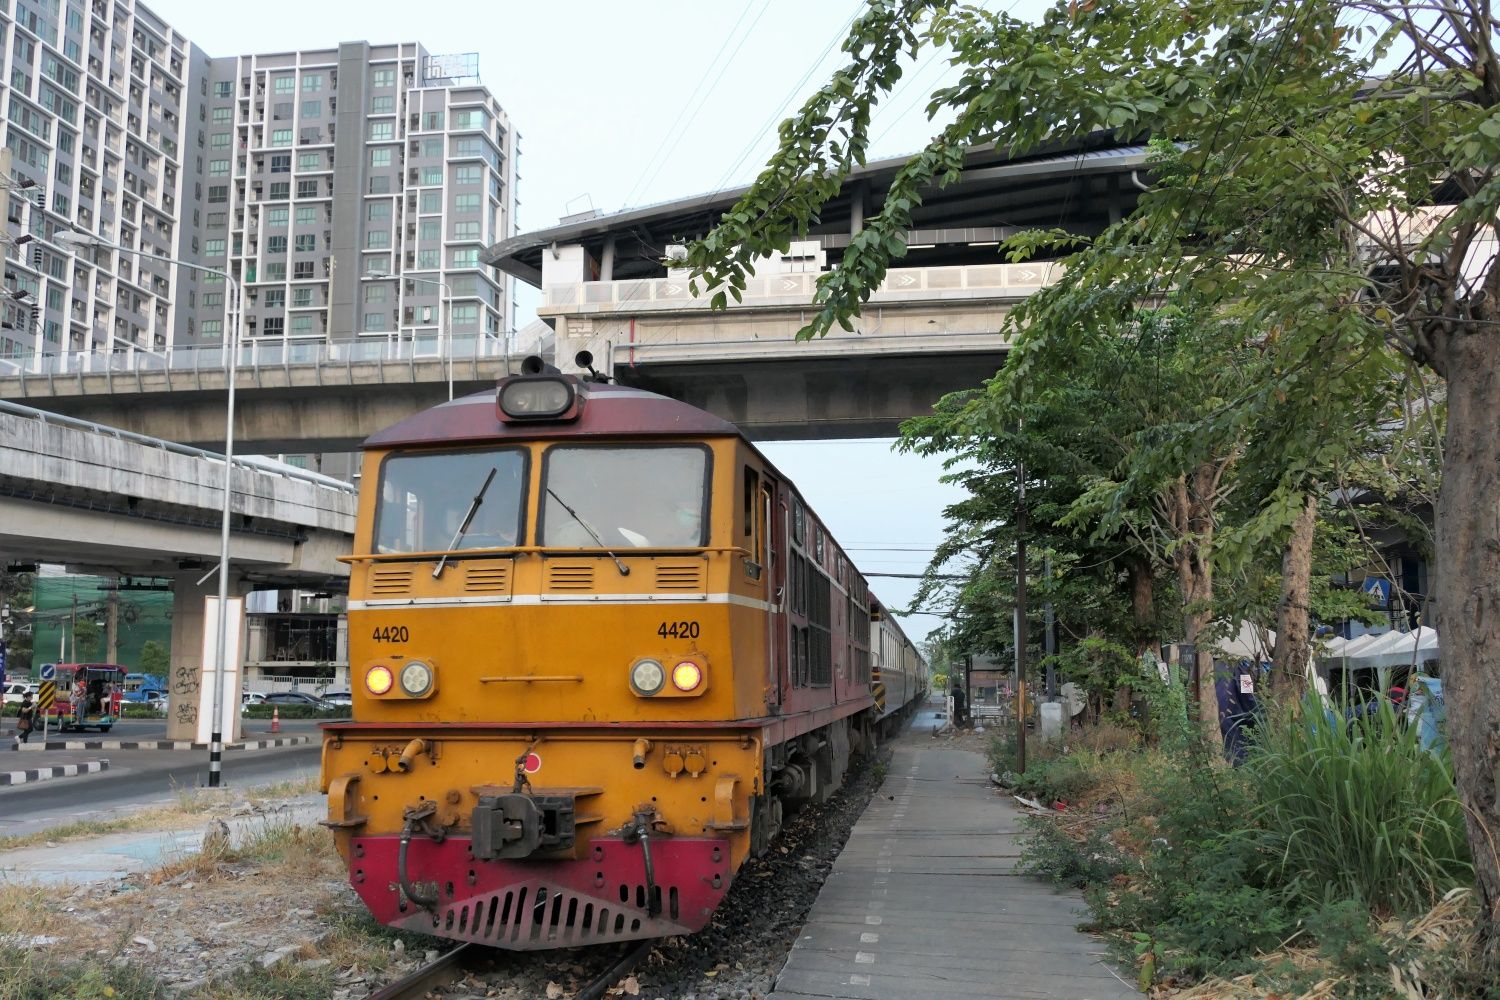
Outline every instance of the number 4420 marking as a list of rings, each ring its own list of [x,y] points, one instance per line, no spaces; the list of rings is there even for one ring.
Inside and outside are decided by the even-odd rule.
[[[696,621],[681,620],[683,621],[662,622],[656,633],[661,637],[666,638],[698,639],[700,635],[700,623]]]

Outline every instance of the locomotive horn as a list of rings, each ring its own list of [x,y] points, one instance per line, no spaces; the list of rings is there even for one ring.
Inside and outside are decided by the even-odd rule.
[[[587,370],[590,376],[589,381],[601,383],[608,383],[612,379],[608,376],[600,373],[593,367],[594,357],[590,351],[582,350],[575,355],[574,363],[576,367]]]
[[[521,362],[521,372],[525,375],[552,374],[559,374],[559,370],[555,366],[548,363],[539,355],[529,355]]]

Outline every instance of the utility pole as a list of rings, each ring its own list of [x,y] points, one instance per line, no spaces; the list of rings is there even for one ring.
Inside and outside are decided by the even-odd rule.
[[[119,585],[119,579],[115,578],[113,585],[107,593],[106,642],[106,661],[110,663],[118,663]]]
[[[1056,652],[1055,622],[1052,603],[1050,597],[1044,605],[1044,648],[1047,659],[1046,676],[1046,691],[1049,701],[1057,700],[1058,695],[1056,671],[1052,659]],[[1050,570],[1050,550],[1044,554],[1044,576],[1047,580],[1050,594],[1051,581]]]
[[[1016,587],[1014,619],[1015,665],[1017,684],[1016,698],[1017,742],[1017,771],[1024,773],[1026,765],[1026,649],[1028,644],[1026,547],[1027,515],[1025,497],[1025,467],[1023,461],[1017,461],[1018,481],[1016,567]]]

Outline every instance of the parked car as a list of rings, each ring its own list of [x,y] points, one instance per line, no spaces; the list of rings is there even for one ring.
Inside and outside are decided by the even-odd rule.
[[[269,705],[300,705],[323,710],[333,709],[337,706],[321,698],[299,691],[282,691],[266,694],[262,703]]]
[[[39,691],[39,684],[30,682],[10,681],[5,684],[3,698],[3,704],[19,704],[25,695],[29,693],[35,702]]]
[[[322,696],[323,700],[340,707],[352,707],[352,692],[345,690],[339,691],[325,691]]]
[[[159,714],[165,714],[167,710],[167,698],[164,692],[154,689],[129,692],[122,695],[122,703],[131,704],[145,705],[153,709]]]
[[[264,692],[249,691],[242,694],[242,714],[253,705],[259,705],[264,703],[266,696]]]

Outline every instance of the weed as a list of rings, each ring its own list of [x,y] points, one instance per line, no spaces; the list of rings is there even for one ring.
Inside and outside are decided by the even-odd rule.
[[[1107,883],[1127,868],[1127,860],[1099,828],[1092,829],[1083,842],[1075,842],[1051,818],[1036,818],[1028,819],[1029,834],[1023,846],[1019,866],[1022,872],[1047,878],[1060,885],[1076,888]]]

